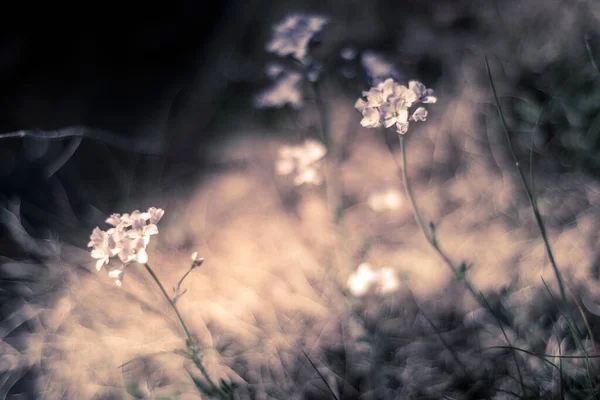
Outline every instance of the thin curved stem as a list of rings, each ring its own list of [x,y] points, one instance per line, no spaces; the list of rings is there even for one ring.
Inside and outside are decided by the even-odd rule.
[[[409,199],[411,206],[419,227],[428,242],[431,246],[438,254],[455,275],[457,277],[461,279],[478,303],[485,306],[472,286],[465,278],[461,276],[458,269],[440,247],[437,241],[434,230],[429,230],[425,224],[422,216],[418,209],[410,184],[407,169],[407,163],[405,139],[404,135],[400,134],[398,135],[402,154],[402,175],[404,188]]]
[[[195,342],[192,337],[190,332],[177,307],[174,301],[170,297],[166,291],[164,287],[157,276],[149,265],[146,262],[144,265],[147,270],[159,287],[165,297],[174,311],[186,335],[187,339],[187,345],[191,352],[192,360],[199,369],[209,384],[214,388],[220,391],[220,389],[209,376],[208,373],[197,356],[197,351]]]
[[[567,304],[567,299],[566,292],[562,278],[554,257],[547,235],[546,228],[540,213],[534,196],[520,167],[513,145],[511,141],[507,122],[501,107],[494,82],[487,57],[485,57],[486,66],[497,109],[499,113],[510,153],[525,189],[528,199],[533,211],[535,219],[544,243],[545,249],[557,280],[561,296],[564,303]]]

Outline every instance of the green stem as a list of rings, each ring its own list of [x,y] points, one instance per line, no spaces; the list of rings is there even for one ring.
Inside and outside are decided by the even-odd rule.
[[[181,285],[185,279],[191,272],[194,268],[195,267],[192,267],[186,272],[180,280],[177,285],[176,294],[176,298],[177,298],[180,292]]]
[[[221,392],[219,387],[217,387],[208,374],[208,373],[197,356],[197,351],[195,343],[188,328],[181,315],[176,305],[167,293],[164,287],[157,276],[151,268],[146,262],[144,265],[147,270],[159,287],[165,297],[174,311],[186,335],[187,339],[187,345],[191,352],[192,360],[197,367],[198,367],[205,378],[210,385]]]
[[[508,145],[510,153],[525,189],[528,199],[533,211],[537,225],[541,234],[544,243],[545,249],[553,269],[556,277],[563,302],[567,305],[567,299],[564,284],[553,254],[547,235],[546,229],[532,192],[520,167],[514,148],[510,139],[510,135],[508,129],[508,125],[504,116],[499,100],[487,57],[485,59],[488,74],[493,93],[495,100],[496,106],[500,115],[503,128]]]

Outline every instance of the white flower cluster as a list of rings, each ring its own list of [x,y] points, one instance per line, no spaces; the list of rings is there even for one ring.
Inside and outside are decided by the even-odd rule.
[[[375,270],[373,268],[369,263],[361,263],[358,267],[357,271],[350,276],[348,280],[347,285],[351,293],[355,296],[362,296],[368,293],[374,287],[380,294],[388,294],[394,292],[399,287],[399,282],[393,269],[386,267]]]
[[[97,227],[93,230],[87,247],[92,247],[91,257],[96,259],[96,268],[99,272],[104,265],[109,263],[111,258],[117,256],[122,264],[120,268],[109,272],[109,276],[115,279],[117,285],[121,286],[124,266],[133,261],[140,263],[146,263],[148,259],[146,248],[150,240],[150,236],[158,233],[157,223],[164,214],[164,210],[159,208],[151,207],[146,212],[134,211],[130,214],[113,214],[105,221],[114,227],[104,231]]]
[[[328,18],[320,16],[303,14],[291,14],[273,27],[273,36],[270,42],[267,43],[266,50],[282,57],[290,55],[299,61],[304,62],[308,61],[308,47],[310,42],[316,34],[318,34],[328,22]]]
[[[276,172],[280,175],[294,175],[294,184],[299,186],[305,183],[309,184],[320,185],[323,179],[319,171],[320,161],[326,154],[326,147],[321,143],[312,139],[307,139],[302,145],[292,146],[282,146],[279,150],[279,158],[276,163]]]
[[[424,107],[419,107],[409,116],[410,108],[421,103],[435,103],[437,99],[432,89],[428,89],[421,83],[417,81],[410,81],[408,87],[398,84],[392,79],[387,79],[363,94],[367,101],[361,98],[355,103],[355,108],[362,113],[363,117],[361,121],[361,126],[369,128],[376,128],[383,125],[387,128],[395,125],[397,133],[404,134],[408,131],[409,121],[425,121],[427,115],[427,111]]]
[[[267,73],[272,79],[276,79],[272,85],[255,97],[254,104],[257,108],[282,107],[288,104],[295,109],[299,109],[303,104],[302,92],[301,88],[302,80],[302,75],[297,72],[286,72],[280,69],[276,73],[267,68]],[[274,70],[278,66],[269,67]]]

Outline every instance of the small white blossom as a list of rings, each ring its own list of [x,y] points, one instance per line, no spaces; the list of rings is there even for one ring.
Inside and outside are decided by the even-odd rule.
[[[386,191],[375,192],[369,196],[367,202],[370,208],[377,212],[386,211],[390,211],[398,209],[401,205],[403,201],[403,197],[399,191],[395,189],[384,190]]]
[[[411,120],[416,122],[417,121],[425,121],[428,113],[426,109],[422,107],[417,108],[411,117]]]
[[[435,92],[431,89],[426,88],[425,85],[417,81],[413,80],[409,82],[409,88],[414,91],[418,99],[422,103],[437,103],[437,97],[435,97]]]
[[[368,107],[363,109],[362,112],[363,118],[360,123],[362,127],[371,128],[376,128],[381,126],[381,115],[379,109],[375,108]]]
[[[408,110],[405,101],[399,98],[394,98],[381,106],[381,113],[384,120],[384,124],[386,128],[388,128],[396,124],[405,124],[408,120]]]
[[[328,18],[303,14],[292,14],[283,19],[279,24],[274,25],[273,30],[273,36],[270,42],[267,43],[266,50],[283,57],[290,55],[301,62],[307,61],[308,55],[308,46],[315,35],[319,33],[328,22]]]
[[[257,96],[254,98],[254,103],[257,108],[266,108],[273,107],[280,108],[288,104],[293,108],[298,109],[303,105],[302,90],[301,91],[302,75],[296,72],[289,72],[287,73],[282,73],[280,77],[269,87]]]
[[[326,147],[321,143],[312,139],[307,139],[302,145],[294,146],[282,146],[279,150],[279,158],[276,162],[275,166],[277,174],[282,175],[287,175],[294,174],[294,184],[299,186],[305,183],[317,185],[322,184],[322,177],[319,171],[320,161],[326,154]]]

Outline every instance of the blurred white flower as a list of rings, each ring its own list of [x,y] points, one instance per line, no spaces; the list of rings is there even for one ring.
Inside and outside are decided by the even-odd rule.
[[[377,274],[373,270],[371,265],[367,263],[361,263],[358,267],[356,272],[350,276],[348,280],[347,285],[351,293],[356,296],[363,296],[368,292],[372,285],[377,279]]]
[[[278,175],[287,175],[294,174],[294,184],[299,186],[305,183],[317,185],[322,184],[322,177],[319,171],[320,161],[326,154],[326,147],[321,143],[312,139],[307,139],[302,145],[292,146],[282,146],[279,150],[279,157],[276,163],[275,168]]]
[[[350,61],[355,59],[357,55],[357,50],[352,47],[344,47],[340,52],[340,56],[345,60],[346,60]]]
[[[396,68],[382,56],[380,54],[370,51],[365,51],[361,56],[361,64],[367,74],[370,78],[372,83],[376,84],[390,78],[395,79],[399,79],[400,75]]]
[[[265,67],[266,75],[271,79],[275,79],[281,75],[285,70],[284,66],[278,63],[270,63]]]
[[[379,286],[378,288],[381,294],[388,294],[393,292],[398,289],[399,283],[397,276],[393,269],[388,267],[384,267],[378,271],[378,280]]]
[[[403,201],[402,195],[399,190],[393,189],[388,189],[388,190],[376,192],[372,194],[368,197],[367,202],[370,208],[377,212],[386,211],[390,211],[398,209],[401,205]]]
[[[109,277],[116,279],[117,285],[121,285],[123,273],[122,268],[132,261],[145,264],[148,260],[146,249],[151,235],[159,234],[156,224],[164,214],[164,209],[150,207],[147,212],[134,211],[130,214],[113,214],[105,221],[114,227],[103,232],[98,226],[93,230],[87,247],[92,247],[91,257],[96,259],[96,269],[100,270],[102,266],[109,263],[112,257],[118,256],[122,264],[120,269],[109,271]]]
[[[358,267],[355,273],[350,276],[347,282],[347,287],[354,296],[362,296],[368,293],[371,289],[375,289],[382,294],[388,294],[396,291],[399,285],[399,282],[395,272],[391,268],[386,267],[376,270],[368,263],[361,263]]]
[[[290,55],[299,61],[303,62],[308,60],[308,46],[315,35],[319,33],[328,22],[328,18],[320,16],[303,14],[292,14],[283,19],[279,24],[274,25],[273,30],[273,36],[266,46],[266,50],[283,57]]]
[[[289,72],[285,73],[281,73],[278,79],[269,87],[254,98],[254,103],[257,108],[264,108],[273,107],[280,108],[288,104],[295,109],[299,109],[303,104],[302,93],[301,89],[302,75],[296,72]]]
[[[397,133],[404,134],[408,131],[409,125],[409,121],[424,121],[427,116],[427,110],[422,107],[418,107],[409,118],[410,111],[411,107],[421,103],[435,103],[437,100],[432,89],[427,89],[422,83],[415,81],[409,81],[409,87],[397,84],[393,79],[387,79],[361,94],[365,99],[359,98],[355,104],[355,108],[362,113],[361,126],[368,128],[376,128],[383,125],[387,128],[395,125]]]

